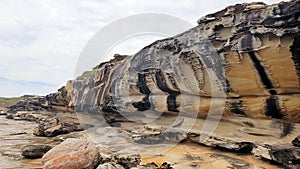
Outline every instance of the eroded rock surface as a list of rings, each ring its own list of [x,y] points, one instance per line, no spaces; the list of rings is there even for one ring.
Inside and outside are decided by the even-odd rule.
[[[175,114],[179,112],[202,114],[207,114],[211,107],[224,107],[224,110],[219,110],[224,114],[235,116],[242,115],[254,118],[262,118],[269,117],[299,122],[300,120],[299,109],[300,103],[298,94],[300,93],[299,82],[299,51],[299,1],[290,1],[272,5],[261,3],[240,4],[228,7],[221,11],[204,17],[198,21],[199,26],[173,37],[157,41],[144,48],[134,55],[111,60],[96,67],[91,71],[85,73],[76,80],[68,82],[69,89],[65,95],[70,96],[69,106],[74,106],[77,112],[102,113],[108,118],[119,113],[126,114],[137,112],[146,116],[157,113],[167,112]]]

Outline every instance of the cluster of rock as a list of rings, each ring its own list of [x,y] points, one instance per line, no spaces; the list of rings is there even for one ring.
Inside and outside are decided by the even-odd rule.
[[[69,117],[64,117],[59,114],[55,111],[51,110],[52,111],[39,110],[41,111],[25,111],[21,110],[23,111],[17,111],[14,113],[7,113],[6,117],[10,119],[19,120],[23,120],[32,121],[38,123],[38,125],[34,130],[33,134],[37,136],[42,136],[51,137],[76,131],[81,131],[88,128],[93,127],[93,125],[89,124],[82,124],[79,122],[75,113],[68,113],[64,112],[64,114],[68,114]]]
[[[200,144],[206,146],[219,148],[219,149],[228,151],[233,152],[245,154],[251,154],[258,157],[275,162],[275,163],[283,165],[286,168],[300,168],[300,151],[299,140],[300,136],[296,137],[292,142],[288,142],[278,143],[279,142],[267,143],[257,142],[257,140],[246,139],[242,137],[235,137],[223,135],[224,136],[214,135],[207,135],[202,133],[198,131],[190,131],[188,132],[179,128],[172,129],[160,128],[148,126],[144,126],[144,130],[136,130],[139,132],[133,131],[132,137],[136,142],[144,144],[156,144],[166,142],[182,141]]]
[[[23,112],[36,112],[38,113],[42,111],[46,111],[59,112],[57,111],[66,112],[74,112],[73,108],[69,104],[69,103],[71,99],[69,95],[66,94],[68,93],[67,88],[69,86],[63,86],[55,93],[51,93],[45,96],[27,95],[21,97],[25,99],[23,99],[19,101],[15,104],[11,106],[7,107],[7,110],[3,111],[3,115],[7,115],[9,117],[7,118],[12,118],[16,117],[16,119],[20,118],[18,119],[33,121],[38,120],[35,118],[19,117],[25,115],[19,115]]]
[[[124,133],[130,137],[136,142],[138,146],[147,145],[158,145],[162,143],[175,142],[195,143],[206,146],[213,147],[230,152],[236,152],[240,154],[251,154],[282,165],[286,168],[299,168],[300,155],[299,136],[292,141],[292,144],[281,140],[282,143],[262,143],[254,140],[242,138],[216,135],[211,136],[205,135],[196,131],[187,131],[180,128],[169,130],[163,127],[155,127],[147,125],[140,129],[137,127],[128,133],[124,127],[123,130],[119,130],[118,132]],[[80,168],[100,168],[110,167],[119,169],[136,168],[142,169],[147,168],[172,168],[174,164],[163,163],[160,167],[155,163],[141,163],[141,155],[116,154],[111,152],[111,149],[119,144],[125,144],[124,147],[129,146],[123,141],[120,143],[110,143],[110,147],[103,149],[104,145],[95,146],[95,142],[85,139],[74,139],[69,137],[60,144],[54,147],[47,145],[27,145],[22,148],[22,154],[28,158],[38,158],[43,157],[44,168],[67,168],[71,167]],[[232,163],[232,166],[238,165],[239,167],[248,168],[254,167],[254,165],[243,160],[225,156],[218,153],[210,154],[210,158],[221,158],[229,163]],[[110,140],[114,140],[111,136]],[[196,163],[194,168],[198,166]]]
[[[172,169],[171,165],[167,163],[164,163],[160,166],[154,163],[141,164],[141,159],[140,155],[134,155],[120,156],[112,154],[111,152],[103,151],[97,147],[93,142],[87,139],[73,138],[68,138],[60,144],[54,147],[49,145],[41,144],[36,144],[23,146],[21,150],[24,157],[33,159],[42,157],[43,164],[44,164],[43,168],[51,169],[54,168],[71,168],[94,169],[94,168],[101,169]]]
[[[8,107],[7,113],[15,113],[19,111],[35,111],[46,110],[50,108],[44,104],[46,101],[44,96],[27,96],[29,97],[24,97],[26,98],[18,102],[14,105]]]
[[[38,136],[42,136],[51,137],[63,134],[65,134],[76,131],[82,131],[83,129],[82,125],[77,121],[73,122],[63,121],[59,118],[54,118],[47,119],[44,121],[38,121],[39,126],[35,129],[33,134]]]

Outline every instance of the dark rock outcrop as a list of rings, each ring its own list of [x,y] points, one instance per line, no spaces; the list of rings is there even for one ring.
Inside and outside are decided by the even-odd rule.
[[[280,164],[282,164],[286,167],[284,168],[297,168],[300,164],[299,165],[300,157],[300,148],[291,146],[292,145],[283,144],[271,145],[259,144],[261,145],[257,145],[253,148],[252,153],[257,156],[259,156],[266,159],[271,160]]]
[[[14,105],[8,107],[7,113],[15,113],[19,111],[36,111],[48,109],[50,108],[44,104],[46,103],[45,97],[41,96],[33,96],[31,97],[25,97],[25,99],[18,102]]]
[[[82,131],[84,126],[84,128],[89,128],[94,126],[86,124],[88,125],[81,124],[77,121],[74,122],[70,121],[64,121],[59,118],[49,118],[38,122],[39,124],[37,128],[35,129],[33,134],[39,136],[43,136],[52,137],[57,135],[64,134],[76,131]]]
[[[22,147],[21,151],[23,156],[27,158],[40,158],[51,149],[52,149],[52,146],[41,144],[36,144],[34,145],[26,145]]]
[[[297,136],[292,142],[293,145],[299,147],[300,147],[300,136]]]

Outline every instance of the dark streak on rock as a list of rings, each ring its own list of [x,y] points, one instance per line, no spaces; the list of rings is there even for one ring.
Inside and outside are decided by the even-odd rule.
[[[142,101],[137,102],[133,102],[132,104],[136,109],[137,107],[138,111],[145,111],[150,109],[151,108],[151,104],[149,100],[149,96],[151,92],[147,85],[146,79],[146,75],[144,74],[140,74],[139,72],[138,76],[137,87],[138,87],[140,92],[146,95],[143,99]]]
[[[180,106],[176,104],[176,97],[177,95],[172,94],[168,96],[167,99],[168,111],[179,112],[178,107]]]
[[[274,95],[270,96],[270,97],[266,99],[265,110],[265,115],[267,116],[271,116],[272,118],[276,118],[280,119],[284,116],[283,115],[280,108],[278,100],[278,96],[275,96]]]
[[[295,67],[297,75],[298,75],[298,79],[300,82],[300,34],[297,34],[294,38],[294,40],[292,46],[290,47],[290,51],[292,54],[292,58],[294,62]]]
[[[139,72],[138,77],[137,87],[138,87],[140,92],[144,94],[149,95],[151,92],[147,85],[146,80],[146,75],[144,74],[140,74]]]
[[[168,111],[179,112],[178,107],[180,106],[176,104],[176,98],[180,93],[181,92],[172,90],[167,86],[165,78],[163,72],[160,71],[162,70],[157,70],[155,74],[155,77],[158,88],[164,92],[170,93],[169,94],[169,96],[167,98],[167,103]]]
[[[272,82],[271,81],[267,75],[266,71],[265,73],[265,68],[263,67],[261,63],[255,55],[256,54],[252,51],[250,52],[248,52],[248,53],[250,57],[253,62],[254,66],[258,73],[261,81],[264,86],[268,89],[273,88]]]

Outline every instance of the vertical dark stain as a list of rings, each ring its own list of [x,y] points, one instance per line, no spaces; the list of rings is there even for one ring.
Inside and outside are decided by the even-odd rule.
[[[167,105],[168,111],[179,112],[178,107],[179,107],[176,103],[176,98],[180,93],[179,91],[175,91],[168,88],[163,72],[160,71],[162,70],[157,70],[155,74],[155,77],[158,88],[164,92],[170,93],[169,94],[169,96],[167,98]]]
[[[178,107],[179,107],[176,103],[176,99],[177,95],[172,94],[167,97],[167,101],[168,111],[179,112]]]
[[[252,51],[248,52],[248,53],[253,63],[255,68],[257,71],[261,81],[264,86],[268,89],[273,88],[272,82],[271,81],[267,75],[266,71],[265,73],[265,68],[263,67],[261,63],[255,55],[256,54]]]
[[[290,51],[292,54],[292,58],[294,62],[295,67],[299,82],[300,80],[300,34],[296,34],[298,35],[295,35],[293,43],[291,47],[290,46]]]
[[[151,108],[151,104],[149,98],[149,96],[151,92],[147,85],[146,79],[146,75],[144,74],[140,74],[139,72],[138,77],[137,86],[139,89],[139,90],[141,93],[146,95],[143,99],[142,101],[137,102],[133,102],[132,104],[136,109],[137,107],[138,111],[145,111],[150,109]]]
[[[265,115],[268,116],[273,117],[271,118],[276,118],[280,119],[284,116],[283,115],[280,108],[279,103],[279,101],[278,96],[275,96],[274,95],[270,96],[270,97],[266,99],[265,108]]]
[[[226,87],[225,88],[225,92],[228,93],[233,91],[230,85],[230,83],[228,79],[226,78],[225,77],[226,81],[225,85]]]
[[[140,92],[144,94],[150,94],[151,92],[147,85],[146,80],[146,75],[144,74],[138,74],[138,76],[137,87],[138,87]]]

